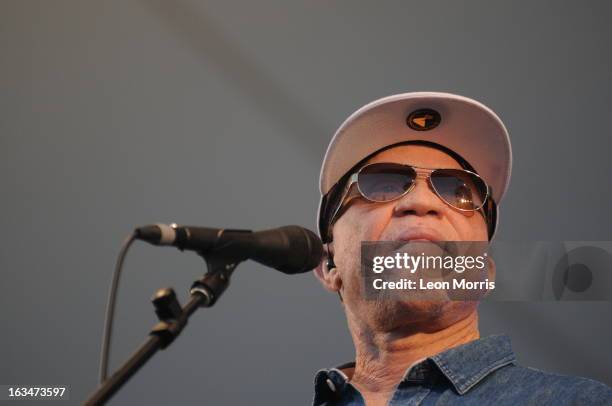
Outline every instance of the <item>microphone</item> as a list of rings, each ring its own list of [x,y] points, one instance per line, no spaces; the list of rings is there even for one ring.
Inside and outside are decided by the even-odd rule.
[[[190,250],[198,252],[201,256],[215,255],[230,261],[240,262],[249,259],[273,268],[287,274],[303,273],[311,270],[317,266],[321,260],[323,253],[322,243],[319,237],[308,229],[294,225],[254,232],[250,230],[230,229],[155,224],[136,228],[135,233],[135,238],[160,246],[174,246],[182,250]]]

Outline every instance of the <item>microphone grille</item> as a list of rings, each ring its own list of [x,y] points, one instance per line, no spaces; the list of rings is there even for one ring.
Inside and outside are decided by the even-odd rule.
[[[321,240],[314,232],[303,227],[294,225],[281,227],[279,230],[287,246],[292,254],[286,259],[285,263],[276,269],[288,274],[294,274],[307,272],[315,268],[321,261],[323,254],[323,248]]]

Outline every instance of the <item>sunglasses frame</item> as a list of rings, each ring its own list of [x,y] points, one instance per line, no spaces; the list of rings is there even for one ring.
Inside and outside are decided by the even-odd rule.
[[[351,201],[355,198],[361,197],[370,202],[375,203],[386,203],[400,199],[411,191],[416,185],[416,181],[421,173],[426,172],[425,178],[437,197],[450,207],[461,212],[476,212],[482,209],[485,205],[491,194],[489,185],[476,173],[465,169],[453,168],[427,168],[404,164],[386,162],[370,163],[362,167],[356,172],[352,173],[349,178],[340,202],[333,214],[329,223],[330,228],[337,219],[338,213]],[[409,168],[415,171],[416,176],[407,190],[406,190],[398,196],[392,199],[381,201],[373,200],[367,197],[360,189],[358,180],[360,175],[363,170],[371,166],[382,164],[390,164]],[[431,175],[435,172],[441,170],[450,170],[448,169],[466,173],[474,176],[482,181],[486,188],[486,192],[481,205],[473,209],[464,209],[453,206],[443,198],[436,188],[431,179]],[[358,194],[353,194],[349,200],[345,201],[349,195],[352,188],[353,184],[357,184]]]

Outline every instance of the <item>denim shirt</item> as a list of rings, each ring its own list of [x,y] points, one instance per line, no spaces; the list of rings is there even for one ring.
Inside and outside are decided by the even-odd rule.
[[[453,348],[430,357],[409,368],[398,385],[388,405],[497,405],[612,405],[612,388],[602,383],[590,379],[552,374],[535,369],[518,366],[508,336],[499,335],[484,338]],[[341,369],[354,367],[354,361],[335,368],[319,370],[315,377],[315,391],[313,406],[331,405],[346,406],[365,405],[364,399]]]

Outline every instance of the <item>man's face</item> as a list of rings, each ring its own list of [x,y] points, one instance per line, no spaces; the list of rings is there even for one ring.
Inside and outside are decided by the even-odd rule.
[[[402,302],[394,300],[382,301],[365,301],[360,273],[360,247],[362,241],[386,241],[422,239],[442,241],[488,241],[486,220],[480,212],[462,212],[453,208],[442,201],[431,188],[427,180],[419,178],[414,188],[400,199],[385,203],[373,203],[361,198],[354,199],[333,226],[333,242],[331,249],[342,283],[343,302],[347,310],[375,323],[382,323],[381,328],[393,329],[399,325],[404,325],[407,321],[427,323],[433,317],[459,321],[464,313],[473,310],[475,304],[467,302]],[[388,149],[372,157],[367,163],[376,163],[387,162],[405,164],[425,168],[462,168],[453,158],[441,151],[427,146],[413,145],[404,145]]]

